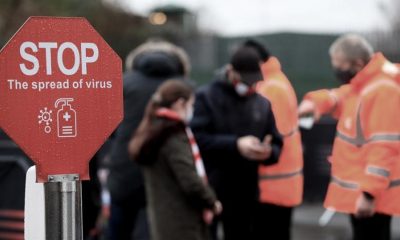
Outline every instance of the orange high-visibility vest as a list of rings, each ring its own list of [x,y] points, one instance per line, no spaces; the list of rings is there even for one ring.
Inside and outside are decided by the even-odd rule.
[[[398,72],[396,76],[396,80],[400,85],[400,64],[396,64],[397,68],[398,68]]]
[[[268,98],[271,103],[276,122],[277,128],[283,137],[284,142],[281,154],[278,163],[272,166],[260,166],[259,171],[260,202],[276,204],[277,205],[290,207],[298,205],[302,202],[303,188],[303,160],[301,138],[298,127],[297,104],[297,100],[295,92],[291,84],[282,71],[278,59],[274,57],[270,57],[270,59],[261,66],[264,79],[258,86],[258,92],[265,97]]]
[[[332,165],[331,174],[331,179],[324,205],[327,208],[346,213],[355,213],[356,200],[363,191],[375,196],[376,212],[392,215],[400,215],[400,126],[399,122],[400,116],[400,87],[395,80],[394,70],[395,65],[386,60],[382,54],[376,53],[366,67],[355,76],[349,84],[333,90],[321,90],[309,93],[304,98],[315,102],[317,108],[320,113],[333,113],[338,118],[337,133],[334,143],[332,155],[330,159]]]

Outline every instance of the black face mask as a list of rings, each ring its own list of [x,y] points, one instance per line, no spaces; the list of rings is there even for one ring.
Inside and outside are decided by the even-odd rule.
[[[358,73],[355,71],[350,69],[348,70],[342,70],[335,68],[334,67],[334,72],[337,79],[343,83],[346,84],[350,83],[351,79]]]

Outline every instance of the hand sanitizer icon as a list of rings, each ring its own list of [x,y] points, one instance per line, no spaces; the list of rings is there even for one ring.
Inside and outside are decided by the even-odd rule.
[[[57,123],[58,137],[62,138],[65,137],[76,137],[77,135],[77,129],[76,112],[69,103],[75,99],[71,98],[59,98],[55,103],[55,108],[58,108],[59,104],[62,103],[61,109],[58,110],[57,115]]]

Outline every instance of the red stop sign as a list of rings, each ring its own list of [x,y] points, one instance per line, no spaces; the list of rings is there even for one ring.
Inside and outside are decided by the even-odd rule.
[[[121,60],[117,55],[89,23],[85,18],[35,17],[30,17],[0,52],[0,126],[24,151],[37,164],[37,182],[47,182],[49,175],[64,174],[79,174],[81,180],[89,179],[88,163],[91,158],[120,122],[123,115],[122,78],[122,71]]]

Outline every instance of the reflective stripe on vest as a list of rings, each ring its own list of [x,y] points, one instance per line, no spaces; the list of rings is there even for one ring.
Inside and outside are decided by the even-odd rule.
[[[396,134],[389,135],[391,134],[385,134],[375,135],[369,139],[367,140],[360,139],[356,137],[357,138],[353,138],[345,135],[343,133],[337,132],[335,136],[342,140],[355,146],[360,147],[367,143],[383,141],[388,141],[393,142],[400,141],[400,135],[394,135]]]
[[[331,183],[335,184],[343,188],[345,188],[351,190],[356,190],[360,188],[358,183],[342,180],[334,176],[332,176],[331,179]],[[390,182],[388,188],[400,187],[400,179],[396,179],[391,181]]]
[[[396,187],[400,186],[400,179],[395,179],[397,180],[392,180],[389,185],[389,188]]]
[[[263,174],[259,176],[259,179],[262,180],[273,180],[284,179],[294,177],[303,173],[303,169],[301,169],[294,172],[289,173],[273,174]]]
[[[361,110],[361,105],[360,103],[357,109],[356,126],[356,137],[354,138],[347,136],[339,131],[338,130],[336,136],[344,141],[349,143],[358,147],[360,147],[365,144],[366,141],[362,131],[361,120],[360,112]]]
[[[386,170],[386,169],[374,166],[368,166],[367,169],[367,173],[370,174],[377,175],[383,177],[389,178],[390,174],[390,171]]]
[[[332,176],[331,179],[331,183],[337,184],[338,185],[343,188],[354,190],[359,189],[359,184],[357,183],[345,181],[338,178],[334,176]]]
[[[281,134],[281,135],[283,138],[287,138],[293,136],[297,131],[298,133],[299,129],[297,125],[296,127],[289,132],[290,133],[285,134]]]
[[[362,130],[361,123],[361,118],[360,113],[361,109],[361,105],[359,105],[357,110],[356,129],[356,138],[350,137],[342,133],[338,130],[336,134],[336,137],[346,142],[355,146],[360,147],[367,143],[383,141],[400,141],[400,134],[376,134],[371,137],[372,138],[366,139],[365,138]]]

